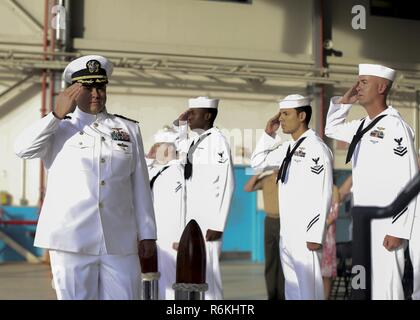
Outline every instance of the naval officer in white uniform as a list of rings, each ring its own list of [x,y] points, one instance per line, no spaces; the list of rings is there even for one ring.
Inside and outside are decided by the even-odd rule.
[[[156,227],[152,200],[140,129],[136,123],[123,117],[109,114],[106,109],[106,85],[112,72],[112,62],[101,56],[92,55],[81,57],[69,63],[64,72],[64,81],[73,84],[58,96],[55,110],[31,125],[17,139],[14,150],[18,156],[26,159],[41,158],[48,174],[47,191],[38,222],[34,246],[49,249],[54,285],[58,299],[140,299],[140,269],[139,254],[149,258],[155,251]]]
[[[332,98],[327,116],[325,132],[328,137],[350,143],[347,155],[346,162],[352,161],[353,193],[355,206],[377,206],[381,207],[389,205],[403,188],[418,172],[417,160],[413,144],[413,130],[402,118],[396,109],[387,105],[386,100],[396,74],[394,70],[384,66],[373,64],[359,64],[359,75],[357,83],[342,96]],[[404,253],[406,242],[410,237],[414,214],[416,210],[416,201],[411,202],[404,210],[387,219],[375,220],[371,221],[372,299],[405,299],[401,280],[404,272]],[[368,115],[362,119],[345,122],[352,105],[357,102],[364,107]]]
[[[320,267],[320,257],[325,227],[326,216],[330,209],[332,190],[332,153],[316,132],[308,128],[312,112],[310,104],[310,99],[297,94],[291,94],[279,102],[279,113],[269,120],[252,156],[251,163],[254,169],[274,168],[279,170],[277,180],[281,199],[279,203],[280,213],[280,254],[285,280],[285,299],[290,300],[324,300],[323,283]],[[293,140],[282,143],[276,138],[276,132],[281,126],[284,133],[291,134]]]
[[[176,281],[176,269],[177,247],[180,238],[185,225],[183,211],[184,213],[184,185],[183,166],[177,155],[176,145],[178,138],[178,132],[170,128],[166,128],[158,131],[154,136],[154,143],[146,159],[148,166],[150,182],[153,198],[157,229],[158,269],[160,273],[159,286],[159,299],[164,300],[174,300],[175,296],[172,286]]]
[[[219,261],[221,251],[222,237],[228,215],[234,188],[234,181],[233,166],[229,144],[219,129],[213,126],[217,115],[219,100],[205,97],[189,99],[189,109],[181,115],[179,119],[181,140],[178,145],[181,151],[186,154],[184,170],[184,175],[186,186],[186,203],[185,220],[186,224],[192,219],[196,220],[203,232],[203,236],[206,241],[206,281],[209,287],[205,294],[205,300],[218,300],[223,299],[223,292]],[[193,133],[188,140],[184,135],[187,121]]]

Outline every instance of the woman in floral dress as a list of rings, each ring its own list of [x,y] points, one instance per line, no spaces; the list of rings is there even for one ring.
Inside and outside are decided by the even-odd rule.
[[[333,280],[337,275],[336,247],[336,219],[338,218],[340,197],[337,186],[333,186],[332,202],[331,207],[326,223],[327,227],[323,248],[321,264],[321,270],[323,278],[325,299],[328,300],[330,295]]]

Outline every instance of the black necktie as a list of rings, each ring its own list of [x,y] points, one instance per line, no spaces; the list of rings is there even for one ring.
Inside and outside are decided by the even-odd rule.
[[[150,181],[150,189],[153,190],[153,186],[156,180],[159,176],[160,175],[167,169],[170,167],[168,166],[166,166],[160,170]]]
[[[277,181],[277,184],[280,179],[282,183],[283,182],[284,182],[286,177],[287,171],[290,164],[291,159],[294,153],[302,142],[307,138],[305,137],[304,137],[297,141],[297,142],[291,151],[290,146],[289,144],[287,152],[286,155],[286,157],[284,158],[280,168],[278,172],[276,183]]]
[[[200,137],[196,144],[194,141],[192,142],[188,151],[187,157],[187,161],[184,168],[184,177],[186,180],[190,178],[192,175],[192,157],[195,150],[199,144],[200,143],[208,136],[212,133],[210,132]]]
[[[366,128],[362,130],[365,120],[365,118],[360,125],[349,146],[346,158],[346,164],[350,161],[357,145],[365,133],[368,131],[377,124],[377,122],[381,120],[382,118],[386,116],[387,115],[381,115],[372,121]]]

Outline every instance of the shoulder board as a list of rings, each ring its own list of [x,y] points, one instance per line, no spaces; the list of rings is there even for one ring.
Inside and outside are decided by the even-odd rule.
[[[139,123],[139,122],[133,119],[128,118],[124,116],[116,114],[114,114],[114,116],[119,117],[124,119],[135,123]]]

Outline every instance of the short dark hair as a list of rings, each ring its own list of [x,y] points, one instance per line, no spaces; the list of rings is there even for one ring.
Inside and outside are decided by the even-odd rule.
[[[302,113],[300,112],[305,112],[306,114],[305,122],[308,127],[311,117],[312,113],[312,109],[310,105],[306,105],[308,106],[304,106],[295,108],[298,114]]]
[[[207,108],[209,109],[205,111],[211,114],[211,118],[209,120],[210,124],[213,125],[218,113],[218,109],[216,108]]]

